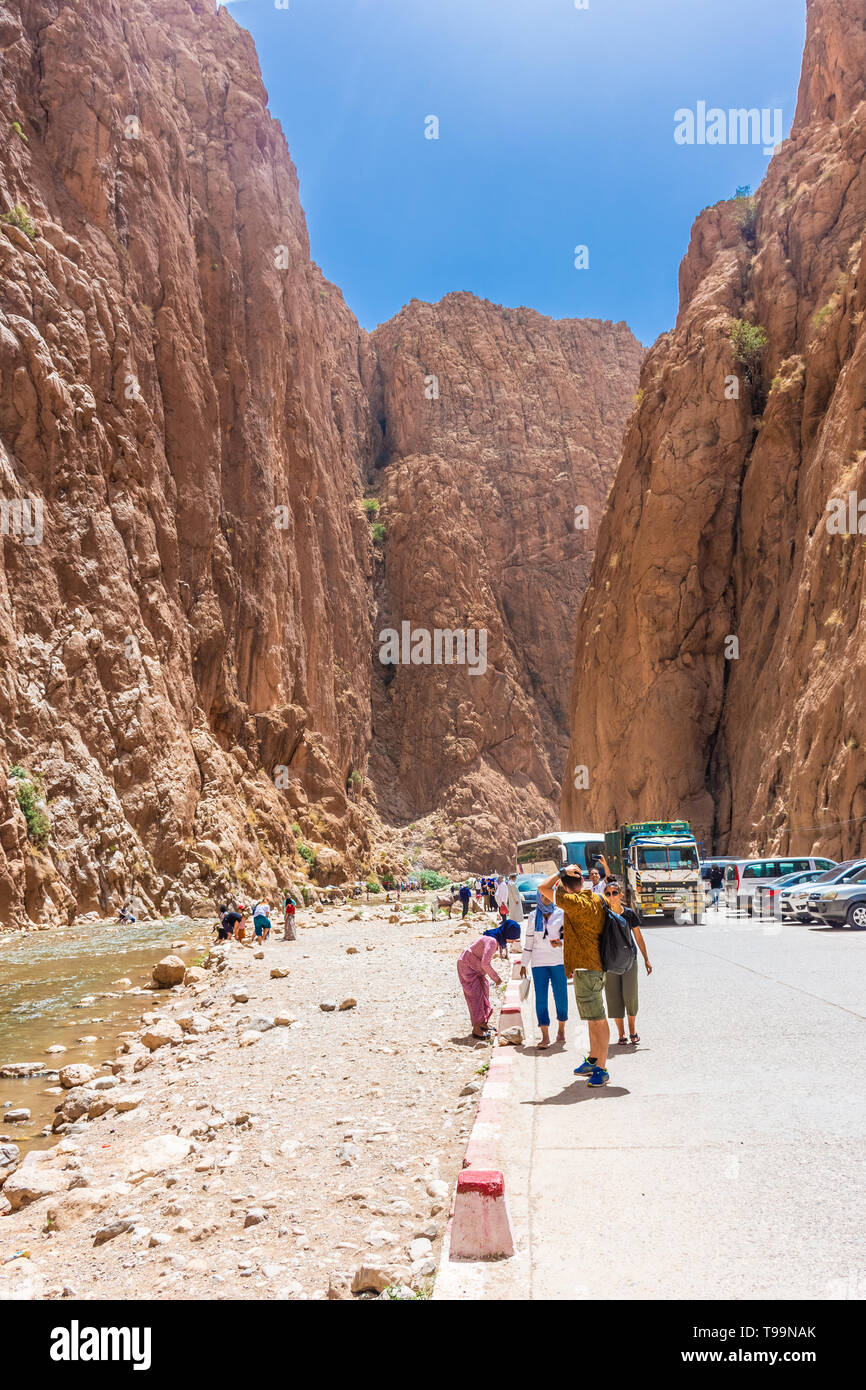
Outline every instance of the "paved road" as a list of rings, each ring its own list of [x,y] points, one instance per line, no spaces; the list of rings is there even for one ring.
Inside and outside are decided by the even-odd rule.
[[[435,1298],[865,1298],[863,1162],[866,1120],[866,933],[729,919],[719,910],[702,926],[647,926],[644,931],[655,973],[648,980],[641,969],[640,1047],[611,1049],[609,1087],[596,1093],[571,1074],[583,1056],[585,1033],[571,998],[567,1048],[537,1052],[531,998],[524,1010],[529,1042],[516,1058],[506,1119],[497,1143],[518,1247],[513,1259],[481,1266],[443,1261]]]

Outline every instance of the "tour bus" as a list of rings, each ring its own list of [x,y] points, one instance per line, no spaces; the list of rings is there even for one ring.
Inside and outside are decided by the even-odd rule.
[[[540,836],[518,843],[516,856],[517,868],[517,882],[525,910],[536,907],[536,884],[567,864],[579,864],[585,873],[591,868],[598,854],[604,852],[605,834],[582,831],[552,831]]]

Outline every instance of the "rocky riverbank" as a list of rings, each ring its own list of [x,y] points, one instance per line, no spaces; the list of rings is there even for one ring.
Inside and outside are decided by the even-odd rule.
[[[273,938],[259,948],[232,944],[212,948],[205,967],[161,966],[165,987],[144,1000],[139,1026],[122,1037],[116,1058],[99,1067],[61,1067],[55,1145],[18,1161],[12,1144],[0,1144],[0,1296],[43,1298],[340,1298],[426,1295],[432,1282],[454,1182],[460,1169],[489,1047],[472,1041],[455,967],[457,953],[479,928],[393,913],[389,907],[346,906],[305,911],[294,943]]]

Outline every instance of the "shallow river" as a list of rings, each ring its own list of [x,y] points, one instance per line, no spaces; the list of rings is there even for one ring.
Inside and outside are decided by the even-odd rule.
[[[183,940],[189,944],[176,952],[189,964],[203,955],[212,940],[211,922],[176,919],[150,920],[124,926],[103,922],[77,923],[71,927],[35,932],[23,937],[16,933],[0,933],[0,1067],[11,1062],[38,1062],[54,1070],[68,1063],[82,1061],[97,1065],[115,1055],[118,1033],[135,1025],[143,1012],[158,1007],[158,994],[128,994],[116,981],[125,977],[138,987],[149,982],[153,964],[168,952],[172,941]],[[0,1131],[24,1150],[54,1142],[41,1136],[42,1129],[51,1122],[59,1096],[44,1093],[58,1082],[46,1078],[0,1079]],[[12,1108],[25,1107],[32,1111],[29,1123],[7,1123],[3,1117],[11,1102]],[[67,1047],[65,1053],[47,1054],[46,1049],[56,1043]]]

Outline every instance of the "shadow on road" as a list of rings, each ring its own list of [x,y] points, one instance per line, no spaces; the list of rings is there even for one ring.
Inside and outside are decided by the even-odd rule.
[[[573,1083],[564,1090],[556,1095],[537,1100],[523,1101],[522,1104],[537,1106],[552,1105],[564,1105],[589,1101],[600,1098],[614,1098],[630,1094],[629,1090],[623,1087],[610,1085],[596,1089],[589,1088],[582,1079]]]

